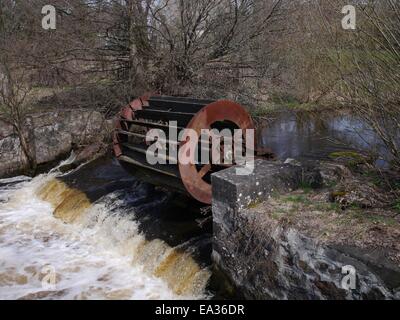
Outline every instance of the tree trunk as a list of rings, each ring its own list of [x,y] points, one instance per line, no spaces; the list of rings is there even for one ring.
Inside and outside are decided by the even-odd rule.
[[[37,168],[37,164],[35,151],[33,146],[33,142],[28,138],[29,134],[26,133],[26,129],[19,124],[14,125],[14,126],[18,135],[18,136],[20,143],[21,148],[25,157],[26,157],[27,163],[27,171],[28,175],[33,176],[35,175]]]

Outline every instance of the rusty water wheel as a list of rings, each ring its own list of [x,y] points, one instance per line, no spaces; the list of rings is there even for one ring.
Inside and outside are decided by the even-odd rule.
[[[254,129],[254,125],[252,119],[244,108],[238,104],[228,100],[221,100],[210,104],[205,107],[198,113],[194,117],[186,127],[195,131],[199,137],[202,129],[214,129],[212,124],[228,122],[233,123],[237,129],[241,129],[244,131],[250,129]],[[203,203],[211,204],[212,196],[212,190],[210,181],[205,180],[206,175],[211,171],[212,165],[210,164],[199,167],[193,161],[189,164],[178,163],[181,178],[183,183],[188,192],[197,200]],[[185,149],[185,142],[182,142],[180,147]],[[187,136],[182,139],[186,141]],[[194,157],[194,153],[190,156]]]
[[[146,140],[146,135],[148,131],[155,128],[163,130],[167,137],[167,142],[178,146],[178,153],[186,151],[187,145],[186,129],[193,129],[200,138],[202,129],[216,129],[220,130],[227,129],[231,131],[242,128],[243,132],[249,129],[254,129],[253,121],[245,109],[238,104],[228,100],[215,101],[186,98],[158,96],[144,96],[133,101],[121,110],[116,126],[113,139],[115,155],[125,169],[147,182],[165,187],[180,192],[186,193],[195,199],[206,204],[211,204],[212,195],[211,184],[211,174],[225,168],[230,165],[196,165],[194,161],[189,161],[190,164],[182,163],[178,157],[176,164],[167,163],[166,165],[159,164],[150,166],[146,159],[146,153],[150,144]],[[169,133],[169,121],[177,122],[178,136],[183,133],[182,143],[170,140]],[[212,149],[212,143],[208,143],[208,148]],[[192,154],[188,157],[193,159],[196,154]]]

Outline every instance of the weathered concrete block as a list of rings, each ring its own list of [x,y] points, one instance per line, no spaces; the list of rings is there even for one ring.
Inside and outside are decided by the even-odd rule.
[[[240,251],[242,240],[246,240],[247,235],[242,235],[242,213],[248,208],[271,197],[275,193],[289,192],[299,187],[301,180],[301,167],[262,160],[256,160],[254,170],[252,173],[246,176],[238,175],[235,167],[230,168],[212,175],[212,185],[213,201],[212,205],[214,233],[213,242],[213,259],[216,264],[234,283],[238,288],[240,281],[236,274],[241,268],[245,260],[241,260],[241,257],[237,255]]]
[[[231,209],[240,210],[244,209],[259,201],[263,201],[269,198],[275,193],[290,192],[297,188],[301,181],[302,175],[302,171],[300,167],[263,160],[256,160],[254,171],[248,175],[238,175],[236,166],[212,175],[213,203],[216,204],[219,202],[229,206]]]

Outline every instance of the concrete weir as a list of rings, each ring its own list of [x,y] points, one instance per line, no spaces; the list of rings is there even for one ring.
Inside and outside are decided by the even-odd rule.
[[[346,299],[350,300],[367,299],[400,299],[400,270],[398,264],[387,258],[386,249],[378,246],[372,250],[348,239],[325,241],[307,232],[307,226],[313,224],[312,219],[302,221],[302,225],[290,222],[289,218],[277,218],[278,212],[262,209],[278,195],[292,192],[304,184],[307,177],[318,175],[315,168],[311,169],[296,165],[288,165],[257,159],[254,172],[248,176],[238,176],[234,167],[212,175],[213,200],[212,204],[214,229],[213,242],[213,260],[216,268],[228,277],[234,286],[246,299]],[[296,215],[303,215],[302,211],[290,213]]]

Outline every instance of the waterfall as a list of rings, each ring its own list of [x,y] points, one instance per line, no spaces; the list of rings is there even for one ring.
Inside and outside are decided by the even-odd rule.
[[[181,247],[172,247],[160,239],[148,240],[139,230],[139,223],[135,219],[135,208],[130,208],[128,213],[117,192],[113,192],[92,203],[85,193],[70,187],[58,178],[54,170],[48,174],[42,175],[31,180],[20,179],[11,187],[0,187],[0,298],[7,299],[190,299],[207,298],[206,287],[211,274],[208,268],[201,267],[192,257],[189,251]]]

